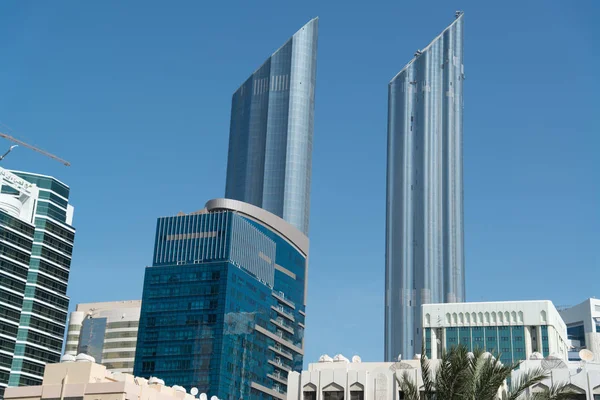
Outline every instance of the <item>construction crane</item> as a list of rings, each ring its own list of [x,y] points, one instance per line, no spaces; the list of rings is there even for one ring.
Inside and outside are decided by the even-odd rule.
[[[4,133],[0,132],[0,137],[4,138],[17,144],[10,147],[8,151],[4,155],[0,156],[0,162],[18,145],[28,148],[44,155],[55,160],[60,162],[66,166],[72,165],[67,161],[57,156],[24,142]]]

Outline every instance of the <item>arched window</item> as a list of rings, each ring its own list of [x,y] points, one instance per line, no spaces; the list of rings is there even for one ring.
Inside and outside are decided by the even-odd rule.
[[[344,388],[339,385],[335,383],[331,383],[323,389],[322,398],[324,400],[344,400]]]
[[[316,386],[314,384],[310,383],[304,386],[303,391],[303,400],[316,400],[317,396]]]

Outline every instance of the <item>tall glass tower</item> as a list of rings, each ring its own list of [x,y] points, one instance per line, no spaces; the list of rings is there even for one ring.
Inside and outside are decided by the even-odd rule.
[[[256,400],[270,398],[285,400],[288,371],[301,371],[303,363],[308,239],[304,234],[280,218],[253,205],[229,199],[216,199],[208,202],[205,209],[195,213],[158,219],[153,266],[146,269],[134,367],[134,375],[146,377],[157,376],[170,385],[176,384],[225,399]]]
[[[3,398],[5,386],[41,385],[46,363],[54,363],[59,361],[62,349],[69,299],[66,295],[75,231],[72,225],[74,208],[69,202],[70,188],[53,177],[24,172],[10,171],[0,168],[0,270],[0,398]]]
[[[463,64],[463,12],[457,12],[455,21],[449,26],[424,49],[417,51],[414,57],[388,84],[388,133],[386,227],[385,356],[387,361],[395,360],[400,355],[406,359],[421,351],[421,304],[464,301],[463,208],[462,122],[464,69]]]
[[[232,100],[226,188],[225,197],[256,205],[282,218],[307,235],[309,226],[309,217],[316,69],[318,17],[307,23],[257,69],[234,94]]]

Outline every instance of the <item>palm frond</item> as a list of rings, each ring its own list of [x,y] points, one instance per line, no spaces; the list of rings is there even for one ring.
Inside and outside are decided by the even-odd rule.
[[[421,364],[421,372],[424,385],[424,400],[434,400],[435,393],[434,392],[434,378],[433,373],[430,367],[429,362],[425,354],[426,354],[424,345],[423,345],[420,362]]]
[[[475,375],[477,376],[473,383],[473,388],[472,399],[483,400],[494,400],[497,398],[499,391],[508,377],[510,376],[512,370],[511,366],[505,366],[497,359],[492,356],[486,355],[482,355],[476,362],[476,367],[477,371]]]
[[[470,375],[468,366],[469,362],[468,351],[464,346],[459,345],[450,349],[449,351],[443,353],[435,374],[435,390],[437,399],[451,400],[460,399],[465,399],[464,395],[466,386],[470,383]]]
[[[515,380],[511,382],[511,385],[507,400],[517,400],[527,389],[532,387],[541,382],[547,377],[548,373],[541,368],[535,368],[537,369],[532,369],[519,375]]]
[[[414,382],[410,375],[408,371],[404,371],[402,377],[397,377],[399,387],[403,393],[406,400],[420,400],[420,396],[419,392],[418,383]]]
[[[564,383],[552,385],[550,388],[546,388],[541,392],[535,393],[530,396],[530,400],[572,400],[576,397],[573,396],[578,393],[573,390],[568,382]]]

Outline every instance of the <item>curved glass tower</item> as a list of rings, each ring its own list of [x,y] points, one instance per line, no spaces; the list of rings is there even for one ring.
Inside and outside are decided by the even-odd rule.
[[[206,203],[205,209],[192,213],[158,219],[153,264],[146,269],[133,375],[145,377],[158,376],[169,385],[178,384],[189,390],[193,387],[222,399],[259,400],[263,399],[286,400],[287,376],[290,371],[302,372],[303,361],[309,238],[280,218],[253,205],[230,199],[215,199]]]
[[[387,361],[395,360],[400,354],[405,360],[421,352],[421,304],[464,301],[463,208],[462,126],[464,73],[463,62],[463,12],[457,12],[455,21],[449,26],[423,50],[418,50],[414,58],[389,82],[388,99],[388,142],[386,232],[385,355]]]
[[[318,17],[306,24],[260,66],[233,95],[232,102],[226,188],[225,197],[256,205],[280,217],[306,234],[308,233],[314,114],[314,96],[316,77],[316,62],[318,27]]]

